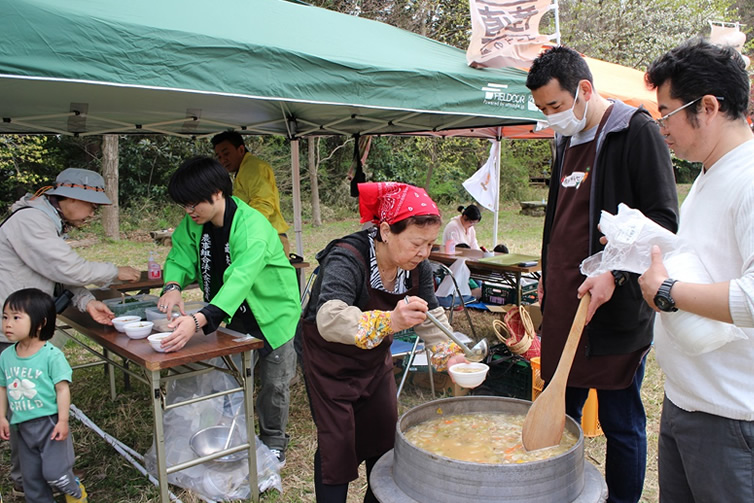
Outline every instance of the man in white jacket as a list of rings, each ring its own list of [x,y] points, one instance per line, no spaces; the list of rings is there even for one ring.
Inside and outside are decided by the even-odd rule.
[[[84,287],[89,284],[106,285],[117,279],[124,281],[134,281],[140,278],[140,271],[130,267],[119,267],[111,263],[91,262],[82,258],[67,244],[62,235],[66,226],[80,227],[87,223],[100,205],[112,203],[104,193],[104,179],[97,173],[86,169],[69,168],[59,174],[53,187],[34,195],[28,194],[12,205],[10,215],[0,226],[0,306],[4,304],[6,298],[16,290],[35,287],[53,296],[57,283],[73,293],[73,303],[82,312],[87,311],[95,321],[104,324],[112,324],[113,313],[103,302],[95,300],[94,296]],[[17,493],[22,486],[15,446],[15,435],[11,434],[12,479]],[[5,335],[0,333],[0,352],[11,345]],[[54,338],[52,343],[63,344]]]
[[[679,283],[668,276],[659,247],[652,250],[652,265],[639,279],[644,300],[658,311],[670,312],[680,310],[735,325],[746,337],[699,356],[687,356],[673,344],[661,324],[655,324],[655,342],[658,361],[666,376],[659,444],[659,474],[660,502],[733,502],[754,501],[754,386],[754,271],[754,136],[746,121],[750,87],[744,61],[736,50],[696,40],[685,43],[657,59],[648,69],[645,80],[656,89],[660,113],[666,114],[658,122],[667,144],[677,157],[702,163],[703,167],[681,208],[678,236],[696,252],[712,278],[712,284]]]

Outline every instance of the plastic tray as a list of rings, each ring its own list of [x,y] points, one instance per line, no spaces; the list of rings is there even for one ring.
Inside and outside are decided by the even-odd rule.
[[[159,297],[148,294],[137,294],[137,295],[107,299],[103,301],[113,312],[116,317],[129,315],[140,316],[143,320],[146,316],[145,309],[152,307],[156,308]]]
[[[145,312],[147,321],[153,321],[166,318],[166,314],[158,310],[156,304],[152,307],[145,308]],[[197,312],[207,305],[207,303],[200,301],[193,301],[184,303],[184,309],[187,314],[192,314]],[[173,317],[180,313],[177,308],[173,308]]]

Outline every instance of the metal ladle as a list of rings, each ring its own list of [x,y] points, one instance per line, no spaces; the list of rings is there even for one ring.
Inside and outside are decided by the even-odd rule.
[[[435,325],[463,350],[466,359],[472,362],[480,362],[488,355],[488,344],[486,339],[483,339],[477,343],[474,347],[470,349],[462,342],[458,338],[453,332],[449,330],[435,317],[431,313],[427,312],[426,315],[429,320]],[[408,295],[404,299],[407,305],[409,304]]]
[[[234,416],[230,426],[227,438],[224,445],[223,450],[228,449],[229,446],[231,441],[232,434],[242,407],[241,408],[240,404]]]

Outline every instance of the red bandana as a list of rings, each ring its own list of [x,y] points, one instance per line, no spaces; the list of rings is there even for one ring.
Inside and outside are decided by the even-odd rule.
[[[384,221],[391,225],[412,216],[435,215],[440,216],[438,208],[424,189],[398,182],[380,182],[378,183],[363,183],[358,185],[359,195],[359,208],[361,216],[361,224],[370,221],[377,224]]]

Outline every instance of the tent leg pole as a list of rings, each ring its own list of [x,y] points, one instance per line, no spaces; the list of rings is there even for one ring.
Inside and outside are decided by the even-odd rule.
[[[494,209],[493,235],[493,249],[498,243],[498,228],[499,212],[500,190],[501,155],[502,155],[501,149],[502,147],[500,138],[495,140],[498,144],[498,156],[495,163],[495,182],[497,189],[497,198],[494,202],[495,211]]]
[[[300,188],[300,162],[299,149],[300,145],[298,139],[293,139],[290,144],[291,148],[292,190],[292,199],[294,218],[295,248],[298,255],[303,256],[302,223],[302,210]],[[299,275],[300,289],[303,290],[303,275]]]

